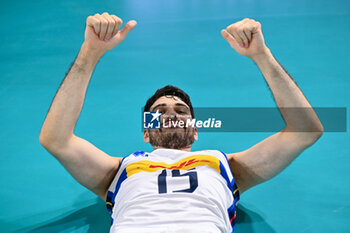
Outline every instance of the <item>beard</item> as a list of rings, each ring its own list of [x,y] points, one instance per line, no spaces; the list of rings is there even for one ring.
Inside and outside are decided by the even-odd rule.
[[[158,147],[172,149],[181,149],[190,147],[194,143],[195,139],[194,140],[195,131],[193,127],[188,127],[190,128],[168,128],[152,129],[148,129],[149,136],[150,142],[153,147]]]

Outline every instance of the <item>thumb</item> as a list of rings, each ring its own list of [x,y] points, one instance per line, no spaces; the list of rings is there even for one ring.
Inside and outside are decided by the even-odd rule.
[[[128,22],[127,23],[120,32],[120,37],[123,39],[125,39],[126,35],[136,26],[137,22],[134,20],[132,20]]]
[[[233,36],[229,33],[228,33],[226,29],[222,29],[224,30],[221,30],[221,34],[226,41],[228,41],[228,43],[229,43],[231,47],[235,49],[236,48],[238,44]]]

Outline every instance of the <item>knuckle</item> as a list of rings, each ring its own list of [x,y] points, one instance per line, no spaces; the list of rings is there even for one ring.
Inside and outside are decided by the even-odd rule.
[[[244,28],[242,25],[238,25],[235,29],[236,32],[238,33],[242,33]]]
[[[86,22],[92,24],[94,26],[98,25],[99,23],[99,21],[96,17],[92,16],[88,16]]]
[[[105,12],[101,15],[110,15],[106,12]]]
[[[238,24],[234,24],[230,25],[230,27],[232,30],[236,30],[238,26],[236,25]]]
[[[122,24],[123,21],[121,21],[123,20],[118,17],[116,15],[115,18],[114,18],[117,24]]]

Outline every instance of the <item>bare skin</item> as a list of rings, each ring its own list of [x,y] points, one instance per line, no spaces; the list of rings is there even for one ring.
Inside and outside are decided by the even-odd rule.
[[[101,15],[97,14],[93,16],[89,16],[86,21],[85,38],[78,55],[72,67],[58,91],[53,101],[41,130],[39,140],[42,146],[48,150],[67,170],[77,181],[100,197],[105,200],[108,188],[118,169],[122,158],[112,157],[99,149],[89,142],[77,136],[73,132],[82,108],[87,88],[93,71],[98,61],[104,53],[112,49],[123,41],[128,33],[136,26],[136,21],[130,21],[119,31],[122,24],[122,20],[116,16],[104,13]]]
[[[235,175],[238,187],[241,193],[254,186],[270,179],[275,176],[288,166],[299,154],[318,140],[323,133],[323,126],[307,100],[296,84],[275,59],[265,43],[260,23],[250,19],[245,19],[236,23],[230,25],[225,29],[221,31],[223,37],[237,53],[243,56],[247,56],[255,62],[261,71],[272,92],[277,105],[278,106],[285,121],[286,127],[282,130],[250,148],[242,152],[228,154],[231,169]],[[292,111],[287,111],[283,108],[297,108],[306,108],[306,111],[299,111],[297,115]]]
[[[190,151],[194,141],[198,140],[197,129],[191,127],[165,128],[162,124],[161,129],[152,129],[144,130],[144,141],[147,143],[151,143],[154,149],[163,148],[177,149],[186,151]],[[189,106],[176,96],[172,96],[171,98],[163,96],[156,100],[149,110],[154,111],[159,111],[162,113],[161,118],[161,123],[164,119],[166,123],[169,118],[175,121],[179,121],[186,122],[187,119],[192,119]]]
[[[58,91],[53,101],[41,130],[39,141],[67,170],[78,182],[105,200],[108,188],[118,170],[122,158],[111,156],[102,151],[89,142],[75,135],[74,129],[82,108],[87,88],[93,71],[97,63],[103,54],[112,49],[123,41],[128,33],[135,27],[137,21],[130,21],[120,30],[123,21],[116,16],[105,13],[88,17],[86,22],[85,39],[78,55],[72,67]],[[242,152],[228,154],[228,158],[238,186],[241,193],[254,186],[271,178],[280,172],[286,167],[304,150],[316,142],[323,132],[323,128],[316,114],[312,111],[297,116],[281,111],[286,123],[285,129],[273,135],[254,146]],[[260,23],[248,18],[231,25],[220,32],[234,50],[243,56],[251,58],[258,66],[262,72],[273,94],[279,108],[286,107],[307,107],[312,108],[298,87],[274,58],[265,44]],[[181,99],[161,97],[152,105],[151,109],[160,104],[166,113],[173,113],[177,111],[178,103],[186,105]],[[146,143],[150,142],[150,134],[144,130],[144,139]],[[196,128],[192,136],[194,141],[199,139]],[[180,149],[186,151],[191,151],[192,144]],[[292,132],[300,128],[313,132]],[[181,135],[184,131],[177,131]]]

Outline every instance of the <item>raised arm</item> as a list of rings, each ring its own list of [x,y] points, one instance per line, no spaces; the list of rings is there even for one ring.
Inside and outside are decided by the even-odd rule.
[[[99,60],[104,53],[112,49],[124,40],[126,36],[133,28],[137,23],[134,21],[130,21],[120,30],[122,24],[122,20],[116,16],[105,13],[101,15],[97,14],[87,17],[85,33],[85,38],[78,55],[58,90],[47,115],[41,130],[39,140],[42,146],[46,149],[57,159],[78,182],[105,200],[107,190],[120,164],[121,158],[112,157],[100,150],[90,143],[74,134],[74,129],[82,108],[87,88],[94,69]]]
[[[241,193],[253,186],[268,180],[278,174],[292,162],[300,153],[318,140],[323,132],[323,127],[313,109],[297,85],[280,64],[279,64],[265,44],[260,23],[250,19],[245,19],[227,27],[226,29],[221,31],[222,35],[236,52],[253,60],[260,69],[269,87],[272,92],[276,103],[282,115],[286,125],[284,129],[243,152],[228,154],[228,158],[239,188]]]

